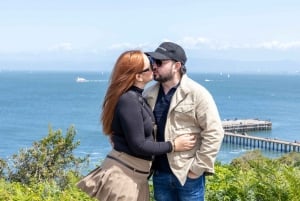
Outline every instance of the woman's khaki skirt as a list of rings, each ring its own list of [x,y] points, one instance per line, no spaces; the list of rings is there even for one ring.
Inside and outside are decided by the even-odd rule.
[[[131,156],[125,153],[112,150],[105,159],[101,165],[101,166],[95,169],[77,183],[77,187],[88,194],[91,198],[96,198],[101,201],[149,201],[149,189],[148,182],[147,178],[149,174],[151,165],[151,161],[145,160]],[[144,172],[146,173],[140,173],[140,171]]]

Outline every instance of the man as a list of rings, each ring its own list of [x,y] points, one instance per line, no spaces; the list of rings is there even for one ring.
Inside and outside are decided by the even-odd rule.
[[[187,60],[186,54],[182,47],[177,44],[170,42],[164,42],[153,52],[146,53],[153,62],[153,76],[157,83],[146,90],[144,94],[154,113],[157,126],[157,141],[173,140],[176,136],[188,133],[195,135],[197,139],[197,143],[193,149],[189,151],[179,152],[174,152],[158,156],[156,156],[153,165],[154,175],[153,173],[154,196],[157,201],[195,201],[204,200],[205,184],[205,175],[214,174],[214,163],[223,139],[224,133],[218,111],[215,103],[210,93],[202,86],[191,79],[186,74],[186,69],[185,64]]]

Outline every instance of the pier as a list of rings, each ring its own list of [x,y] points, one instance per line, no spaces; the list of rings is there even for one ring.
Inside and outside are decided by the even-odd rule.
[[[289,152],[300,152],[300,142],[290,142],[276,139],[264,138],[260,137],[250,136],[246,134],[247,131],[251,131],[272,130],[272,123],[269,121],[263,121],[255,119],[248,119],[246,120],[230,120],[222,121],[222,124],[225,131],[225,135],[223,141],[223,142],[228,143],[255,148],[258,148],[272,151]]]
[[[253,119],[247,119],[245,120],[230,120],[222,121],[222,123],[223,127],[226,132],[243,132],[252,131],[271,130],[272,128],[272,122],[263,120]]]
[[[284,141],[275,139],[257,137],[246,135],[225,132],[223,142],[227,143],[231,143],[233,144],[246,146],[254,148],[258,148],[272,151],[289,152],[300,152],[300,143]]]

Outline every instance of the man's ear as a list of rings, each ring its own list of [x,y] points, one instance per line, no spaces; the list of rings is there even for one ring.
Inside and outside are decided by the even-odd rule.
[[[177,70],[180,71],[182,64],[180,62],[176,62],[175,65]]]

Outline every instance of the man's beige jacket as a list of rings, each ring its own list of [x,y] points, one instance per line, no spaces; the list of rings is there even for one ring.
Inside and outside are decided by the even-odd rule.
[[[197,137],[197,145],[190,151],[168,153],[167,156],[171,170],[183,186],[186,181],[188,172],[191,171],[198,176],[205,174],[214,174],[214,163],[218,152],[222,143],[224,132],[217,107],[210,93],[202,86],[188,77],[187,75],[183,75],[180,84],[172,98],[166,122],[165,131],[165,139],[166,141],[175,139],[177,136],[188,133],[195,134]],[[153,111],[158,94],[160,84],[156,82],[156,84],[146,89],[144,95]]]

